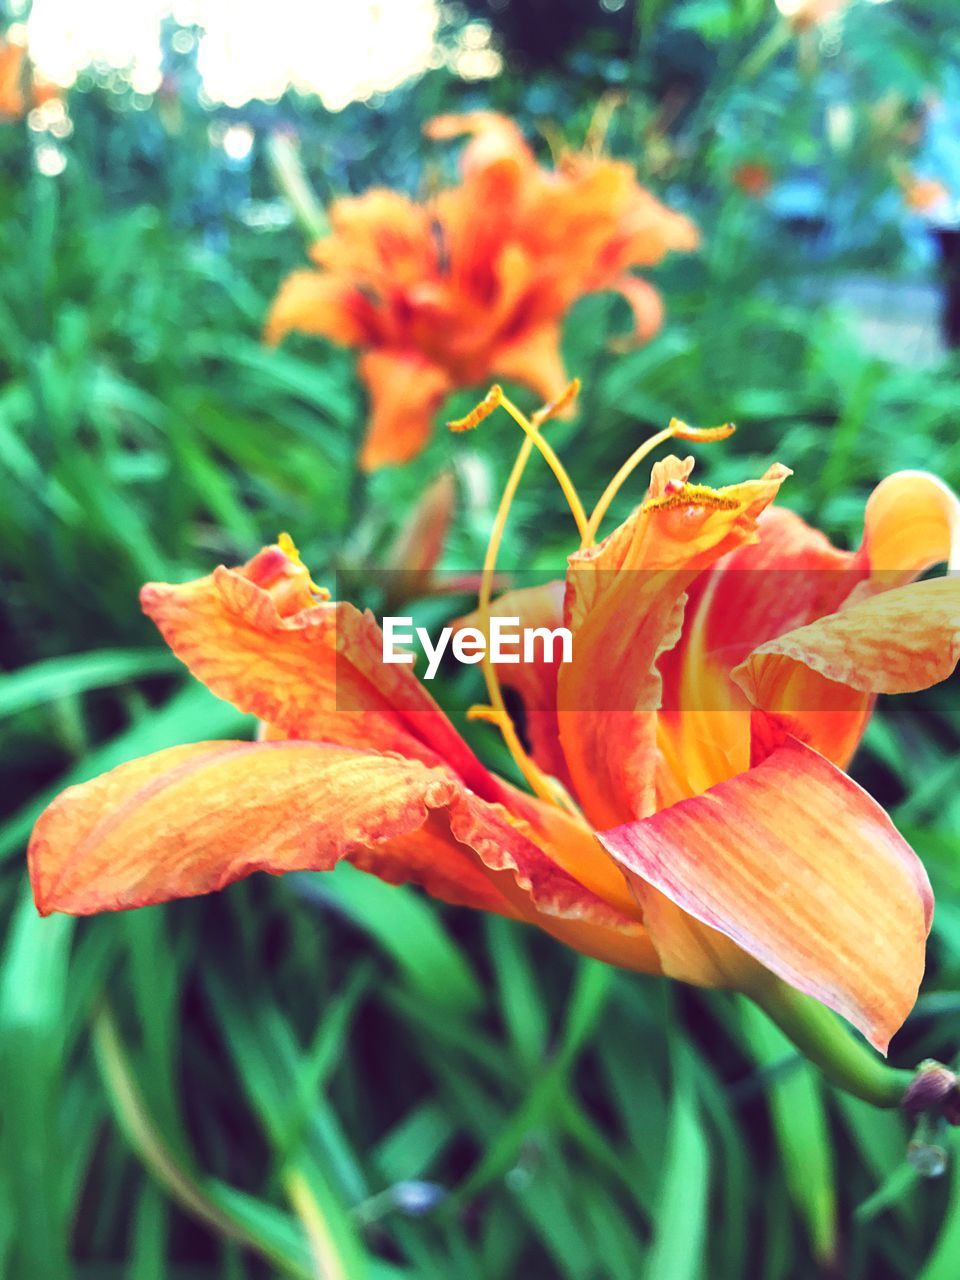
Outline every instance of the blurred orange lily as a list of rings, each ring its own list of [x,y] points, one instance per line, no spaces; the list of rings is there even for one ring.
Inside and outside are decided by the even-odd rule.
[[[318,591],[287,537],[246,564],[179,586],[150,584],[141,599],[173,650],[212,691],[265,723],[263,741],[204,742],[162,751],[67,791],[41,816],[29,847],[30,874],[39,911],[100,912],[208,892],[257,870],[329,869],[344,859],[391,882],[414,881],[439,898],[531,922],[582,952],[630,969],[746,991],[769,1008],[784,990],[804,993],[844,1015],[882,1051],[913,1005],[921,975],[933,901],[923,866],[878,804],[843,772],[879,693],[920,689],[947,677],[960,656],[960,582],[950,576],[913,583],[929,565],[960,554],[960,502],[926,473],[900,473],[881,483],[868,501],[860,550],[844,553],[789,511],[771,506],[788,471],[776,465],[760,478],[716,490],[690,482],[693,460],[668,457],[655,465],[647,495],[629,518],[598,544],[595,534],[614,494],[654,446],[670,438],[721,439],[731,427],[699,433],[676,421],[636,450],[589,516],[544,436],[497,393],[527,433],[498,513],[480,592],[479,625],[495,610],[532,626],[564,621],[574,634],[572,662],[503,667],[528,711],[529,752],[506,711],[497,668],[484,664],[490,704],[474,714],[499,726],[532,795],[485,769],[407,666],[383,665],[381,633],[373,618]],[[490,585],[507,512],[534,446],[545,454],[569,497],[582,539],[561,582],[511,591],[491,606]],[[783,571],[795,573],[794,590],[784,591]]]
[[[293,329],[361,349],[359,371],[370,396],[370,419],[360,461],[365,470],[405,462],[420,452],[429,437],[433,417],[448,392],[495,376],[518,380],[548,400],[560,394],[566,381],[559,348],[561,320],[578,297],[601,290],[620,290],[634,310],[634,339],[645,342],[662,323],[662,306],[658,293],[631,269],[656,265],[671,250],[693,250],[698,240],[694,225],[639,186],[629,165],[587,152],[563,155],[554,170],[541,168],[516,125],[495,113],[480,112],[437,118],[425,129],[432,139],[469,135],[461,160],[462,182],[420,203],[392,190],[372,190],[359,197],[336,200],[329,211],[332,233],[315,243],[310,252],[317,269],[296,271],[281,285],[266,323],[267,341],[276,342]]]
[[[943,183],[935,179],[926,178],[913,174],[907,174],[902,183],[905,205],[914,212],[923,213],[931,213],[940,207],[946,213],[949,200],[949,192]]]
[[[23,82],[27,52],[25,46],[0,38],[0,120],[15,120],[23,116],[25,109]],[[60,88],[34,76],[31,85],[31,106],[38,106],[60,94]]]
[[[796,33],[808,31],[842,14],[849,6],[850,0],[777,0],[777,7],[787,20],[792,30]]]
[[[754,161],[741,163],[733,171],[733,180],[735,185],[746,194],[755,198],[760,198],[768,193],[772,185],[772,176],[770,166],[760,161]]]

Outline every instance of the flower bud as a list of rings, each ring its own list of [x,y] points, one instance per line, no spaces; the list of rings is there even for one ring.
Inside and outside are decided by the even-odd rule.
[[[902,1104],[903,1109],[912,1119],[930,1113],[940,1114],[952,1125],[960,1124],[960,1083],[956,1074],[944,1065],[929,1059],[921,1065],[906,1091]]]

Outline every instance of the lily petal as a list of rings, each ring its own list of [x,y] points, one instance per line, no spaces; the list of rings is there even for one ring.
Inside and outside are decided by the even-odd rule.
[[[900,575],[902,579],[908,579],[945,560],[951,569],[960,569],[960,499],[937,476],[921,471],[902,471],[885,478],[871,494],[866,507],[864,537],[859,555],[875,573]]]
[[[425,122],[423,133],[432,140],[448,140],[468,136],[469,140],[463,151],[460,163],[462,171],[468,176],[505,161],[510,161],[523,169],[534,165],[534,157],[519,128],[511,118],[493,111],[476,110],[467,113],[438,115]]]
[[[663,694],[657,659],[677,642],[681,632],[685,593],[698,574],[731,549],[757,539],[756,522],[761,511],[772,501],[788,471],[775,466],[762,479],[718,490],[683,483],[677,491],[649,499],[600,545],[568,558],[566,620],[573,633],[573,661],[561,667],[558,683],[560,738],[575,791],[593,825],[606,828],[651,813],[656,804],[657,746],[657,714]]]
[[[836,549],[825,536],[786,508],[770,507],[757,520],[759,540],[732,551],[691,585],[681,640],[660,661],[664,692],[657,732],[661,758],[657,781],[657,808],[697,794],[749,767],[753,724],[749,704],[740,687],[730,681],[730,673],[757,645],[838,609],[866,575],[853,553]]]
[[[644,967],[657,963],[641,926],[585,889],[562,870],[496,806],[481,801],[450,773],[412,761],[320,744],[291,742],[207,743],[160,752],[64,792],[39,819],[28,854],[36,903],[43,914],[57,910],[80,914],[128,908],[215,891],[255,871],[328,870],[344,859],[392,883],[414,882],[447,901],[529,919],[565,941],[603,958]]]
[[[519,382],[534,391],[543,403],[548,403],[559,396],[569,382],[560,351],[560,327],[555,324],[545,324],[526,333],[523,337],[500,346],[495,351],[492,358],[492,372],[494,376]]]
[[[352,605],[304,598],[303,568],[279,547],[270,547],[240,569],[219,568],[212,574],[184,585],[148,584],[141,593],[141,603],[177,656],[214,694],[268,723],[285,736],[395,752],[431,764],[447,763],[479,794],[497,800],[500,789],[414,675],[411,666],[383,664],[383,635],[370,614],[361,614]]]
[[[634,324],[630,333],[615,340],[615,350],[628,350],[651,339],[659,330],[663,323],[664,307],[661,296],[653,286],[643,278],[631,275],[623,275],[611,286],[627,300],[633,314]]]
[[[849,761],[865,727],[875,694],[914,692],[947,680],[960,660],[960,577],[952,575],[899,587],[868,598],[759,646],[731,674],[755,707],[775,716],[780,724],[843,767]]]
[[[393,297],[434,273],[438,259],[438,247],[431,233],[431,211],[428,206],[413,201],[399,191],[373,187],[359,196],[339,198],[329,208],[332,233],[315,242],[310,248],[310,257],[320,267],[351,283],[378,304],[380,321],[388,321],[384,309]]]
[[[360,292],[345,281],[310,270],[299,270],[290,274],[282,284],[271,306],[264,330],[265,341],[275,345],[291,331],[324,337],[347,346],[359,345],[370,338],[370,305]]]
[[[358,363],[358,371],[368,390],[371,402],[370,423],[360,455],[360,463],[364,470],[371,471],[384,466],[402,464],[421,452],[429,437],[434,417],[454,383],[449,373],[416,352],[372,349],[364,352]]]
[[[923,972],[925,943],[932,915],[932,896],[923,866],[881,809],[863,790],[813,750],[793,741],[773,752],[762,764],[702,795],[600,836],[604,845],[633,876],[645,921],[668,975],[705,985],[734,985],[750,991],[748,957],[849,1019],[882,1053],[912,1007]],[[706,928],[688,929],[678,944],[674,931],[678,909]],[[700,949],[690,944],[693,932],[699,933]],[[745,955],[738,958],[731,942]]]

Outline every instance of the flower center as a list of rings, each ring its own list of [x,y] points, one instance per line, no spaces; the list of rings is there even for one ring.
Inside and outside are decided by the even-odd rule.
[[[556,478],[574,518],[583,549],[594,546],[598,530],[614,498],[640,463],[659,445],[672,438],[708,442],[727,438],[736,430],[732,424],[703,429],[692,428],[678,419],[672,419],[668,426],[645,441],[632,453],[610,481],[588,519],[581,499],[565,467],[548,441],[540,433],[540,425],[564,410],[578,395],[581,383],[575,378],[557,399],[541,408],[529,418],[505,396],[499,385],[493,385],[485,397],[464,417],[447,424],[455,433],[474,429],[498,407],[503,407],[524,432],[524,438],[503,491],[487,547],[478,594],[478,618],[480,630],[489,634],[491,601],[496,565],[508,516],[534,447],[540,452]],[[508,711],[488,645],[481,664],[490,705],[471,707],[467,717],[496,724],[521,774],[537,797],[580,817],[574,801],[557,781],[545,774],[526,752]]]

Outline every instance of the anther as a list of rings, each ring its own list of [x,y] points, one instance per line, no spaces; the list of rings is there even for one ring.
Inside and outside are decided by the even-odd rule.
[[[467,414],[459,419],[452,420],[447,423],[448,429],[456,433],[461,433],[474,429],[491,414],[503,402],[503,394],[500,385],[494,384],[483,399]]]

